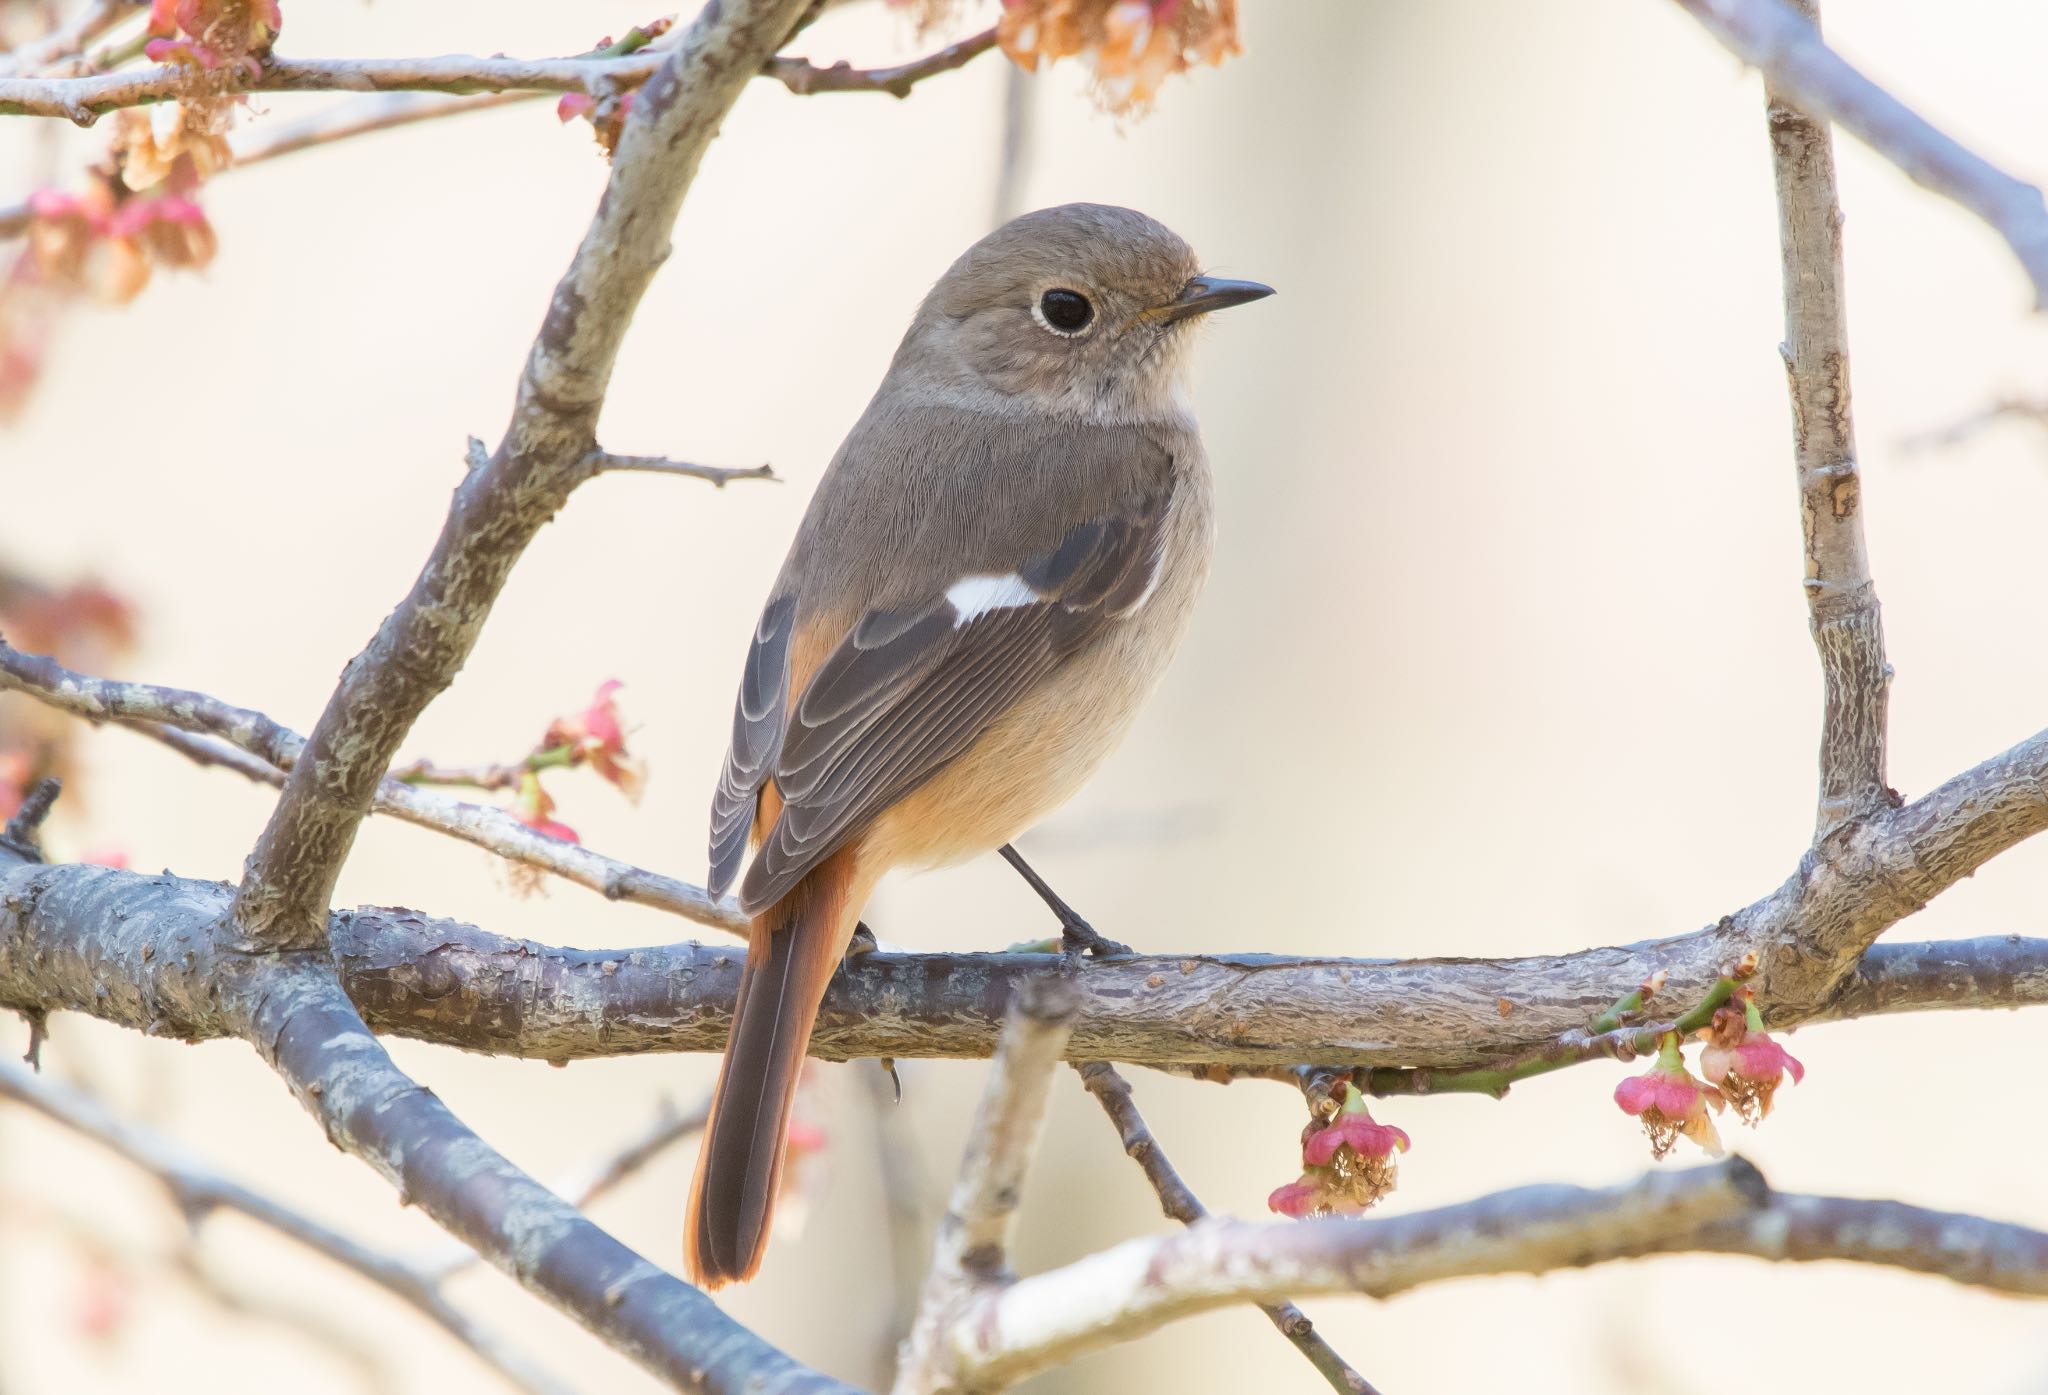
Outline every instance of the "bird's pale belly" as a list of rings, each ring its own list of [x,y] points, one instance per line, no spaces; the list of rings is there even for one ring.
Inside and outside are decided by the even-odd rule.
[[[994,723],[964,754],[879,817],[863,844],[862,861],[872,866],[932,867],[960,861],[1006,844],[1072,797],[1118,744],[1175,652],[1207,573],[1212,529],[1205,473],[1175,503],[1159,587],[1134,614],[1097,647],[1078,655]]]

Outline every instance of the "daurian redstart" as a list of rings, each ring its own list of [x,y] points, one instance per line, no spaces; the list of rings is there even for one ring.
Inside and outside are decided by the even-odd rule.
[[[729,752],[712,805],[709,888],[722,895],[756,847],[738,896],[753,922],[732,1027],[690,1198],[684,1253],[691,1276],[710,1287],[753,1276],[761,1262],[783,1157],[787,1114],[820,1002],[877,880],[893,867],[944,865],[1001,846],[1070,797],[1116,744],[1177,646],[1208,568],[1212,536],[1212,484],[1184,380],[1191,323],[1208,312],[1270,295],[1266,285],[1203,276],[1189,246],[1158,222],[1128,209],[1078,203],[1024,215],[977,242],[942,276],[921,305],[876,394],[822,478],[759,621],[745,665]]]

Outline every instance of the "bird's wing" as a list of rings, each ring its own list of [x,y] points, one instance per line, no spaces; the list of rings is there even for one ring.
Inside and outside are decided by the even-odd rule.
[[[1171,484],[1136,495],[1123,506],[1072,527],[1055,547],[1032,556],[1011,572],[959,575],[941,592],[905,606],[871,609],[854,624],[792,697],[777,695],[774,680],[787,677],[789,624],[772,604],[759,629],[741,694],[731,754],[713,807],[713,890],[729,885],[744,851],[747,823],[763,783],[772,777],[782,805],[742,886],[741,902],[749,911],[772,904],[879,812],[915,789],[965,750],[996,718],[1093,637],[1143,606],[1158,579]]]
[[[714,796],[710,828],[710,873],[707,884],[712,896],[722,896],[735,880],[743,864],[762,785],[770,775],[783,741],[789,697],[790,651],[797,607],[795,596],[785,595],[770,600],[757,624],[736,702],[731,743]]]

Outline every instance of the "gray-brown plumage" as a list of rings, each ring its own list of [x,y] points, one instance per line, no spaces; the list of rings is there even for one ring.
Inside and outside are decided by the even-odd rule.
[[[758,848],[738,893],[754,920],[734,1024],[693,1189],[684,1250],[693,1277],[710,1286],[751,1276],[760,1263],[780,1168],[784,1122],[818,1005],[876,880],[891,867],[937,865],[999,847],[1066,799],[1114,746],[1175,648],[1207,570],[1212,526],[1209,474],[1182,380],[1190,323],[1204,312],[1271,293],[1261,285],[1202,277],[1189,247],[1159,223],[1127,209],[1072,204],[1020,217],[968,249],[925,298],[876,395],[823,477],[760,620],[743,674],[730,752],[712,805],[710,888],[719,895],[735,883],[750,843]]]

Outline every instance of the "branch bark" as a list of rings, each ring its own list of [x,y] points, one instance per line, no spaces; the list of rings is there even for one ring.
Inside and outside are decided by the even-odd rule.
[[[1806,564],[1804,581],[1811,631],[1824,675],[1824,709],[1816,841],[1848,821],[1867,817],[1894,802],[1886,780],[1886,717],[1891,668],[1886,662],[1879,605],[1868,562],[1861,512],[1861,479],[1854,442],[1842,261],[1842,227],[1831,135],[1825,124],[1803,113],[1771,79],[1766,92],[1779,218],[1786,329],[1782,351],[1788,376]],[[1794,0],[1804,18],[1818,25],[1817,0]]]
[[[1763,73],[1770,87],[1792,105],[1846,129],[1925,188],[1966,208],[1998,232],[2014,252],[2034,289],[2036,309],[2048,309],[2048,211],[2040,189],[2010,175],[1945,134],[1829,49],[1811,19],[1787,0],[1675,0],[1731,52]]]
[[[1441,1076],[1554,1050],[1651,964],[1677,958],[1668,941],[1524,959],[1383,961],[1262,955],[1137,956],[1086,965],[1068,1058],[1111,1059],[1218,1079],[1286,1070],[1309,1023],[1327,1064],[1418,1071],[1403,1079],[1414,1093],[1438,1088]],[[739,948],[694,944],[595,950],[546,946],[397,908],[365,908],[334,915],[330,953],[346,990],[375,1030],[485,1053],[562,1062],[650,1052],[722,1050],[744,954]],[[237,1035],[210,995],[208,979],[238,957],[216,934],[232,892],[222,884],[79,865],[8,866],[0,859],[0,1009],[75,1010],[155,1035],[195,1040]],[[1048,954],[865,954],[832,982],[811,1047],[817,1057],[982,1058],[994,1051],[1004,1005],[1021,982],[1057,967]],[[1764,994],[1758,1003],[1776,1028],[1894,1012],[2048,1004],[2048,940],[2001,936],[1975,940],[1881,945],[1821,1004],[1800,1010]],[[1718,963],[1741,952],[1715,929],[1698,933],[1728,953],[1688,945],[1682,955]],[[1496,1001],[1509,993],[1517,1008],[1502,1019]],[[1531,1022],[1564,1023],[1552,1034]]]
[[[642,88],[621,134],[607,187],[531,350],[509,426],[493,458],[461,484],[439,540],[411,592],[345,672],[247,865],[234,913],[250,945],[268,948],[309,948],[322,944],[335,880],[386,771],[420,711],[454,680],[504,583],[526,546],[592,470],[597,415],[632,313],[667,252],[670,232],[705,150],[747,82],[791,32],[807,0],[730,0],[706,7]]]

